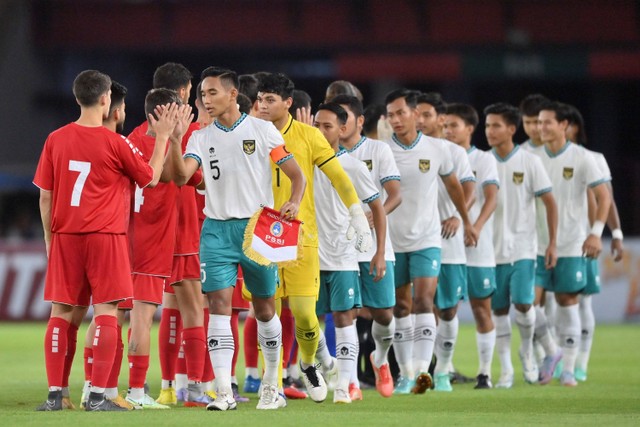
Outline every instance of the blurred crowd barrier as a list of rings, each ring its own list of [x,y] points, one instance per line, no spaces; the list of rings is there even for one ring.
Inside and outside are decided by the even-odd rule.
[[[48,318],[50,307],[48,302],[43,301],[44,282],[46,271],[46,255],[43,243],[31,241],[21,242],[0,242],[0,321],[44,320]],[[600,258],[602,292],[594,297],[593,305],[596,318],[599,322],[614,323],[629,321],[640,322],[640,238],[630,238],[625,240],[626,253],[622,262],[614,263],[609,251],[610,241],[603,242],[604,251]],[[460,320],[469,322],[474,321],[468,304],[463,302],[459,312]]]

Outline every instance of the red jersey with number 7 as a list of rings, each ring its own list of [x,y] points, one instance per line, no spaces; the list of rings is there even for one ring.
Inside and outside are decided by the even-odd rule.
[[[100,233],[125,234],[127,230],[127,208],[129,204],[131,179],[143,189],[153,180],[153,169],[144,160],[139,150],[126,138],[103,127],[88,127],[71,123],[49,134],[45,144],[37,168],[33,182],[40,189],[52,192],[51,232],[77,234],[84,233]]]

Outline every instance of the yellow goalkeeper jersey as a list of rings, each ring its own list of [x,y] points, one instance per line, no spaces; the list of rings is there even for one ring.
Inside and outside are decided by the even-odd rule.
[[[326,174],[343,202],[348,208],[354,204],[358,204],[359,200],[352,183],[342,167],[329,143],[318,129],[295,120],[289,114],[289,120],[280,132],[283,136],[286,148],[292,154],[299,165],[307,181],[305,191],[300,206],[298,217],[303,223],[304,237],[303,246],[318,246],[318,232],[315,213],[314,192],[314,167],[318,167],[322,172]],[[291,196],[291,180],[272,162],[272,178],[274,198],[274,208],[279,209]]]

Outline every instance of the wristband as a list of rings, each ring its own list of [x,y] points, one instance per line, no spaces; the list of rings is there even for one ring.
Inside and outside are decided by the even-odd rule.
[[[621,229],[619,228],[615,229],[614,229],[611,234],[613,239],[617,239],[621,241],[623,240],[623,233]]]
[[[590,233],[590,234],[594,235],[597,237],[601,237],[604,229],[605,224],[601,221],[597,220],[593,223]]]

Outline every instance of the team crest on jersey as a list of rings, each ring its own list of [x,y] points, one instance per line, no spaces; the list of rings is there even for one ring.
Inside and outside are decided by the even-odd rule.
[[[427,173],[430,169],[430,160],[428,159],[419,159],[419,168],[420,172],[425,173]]]
[[[570,167],[564,167],[563,170],[563,178],[566,180],[570,180],[573,176],[574,172],[574,168]]]
[[[513,172],[513,180],[514,184],[519,185],[520,185],[523,183],[524,173],[522,172]]]
[[[277,237],[281,236],[283,232],[283,228],[282,224],[278,221],[275,221],[275,222],[271,224],[270,229],[271,234],[276,237]]]
[[[364,162],[366,166],[371,173],[372,170],[372,160],[364,160]]]
[[[255,151],[255,140],[243,140],[243,151],[248,155],[252,155]]]

